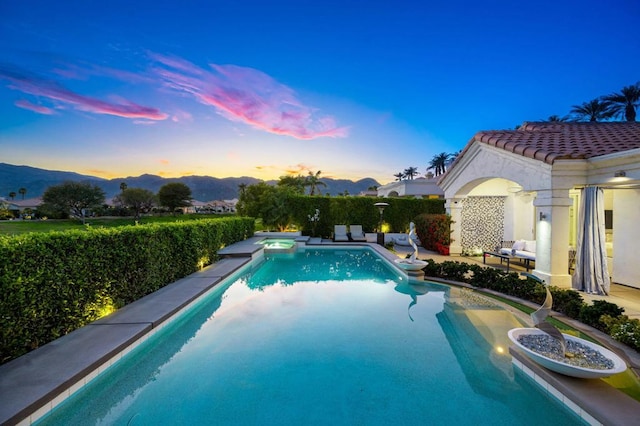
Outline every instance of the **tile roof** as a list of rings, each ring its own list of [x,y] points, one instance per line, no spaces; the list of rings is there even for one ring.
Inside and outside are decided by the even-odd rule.
[[[527,157],[539,160],[552,165],[555,160],[576,159],[585,159],[640,148],[640,122],[526,122],[516,130],[479,131],[469,142],[477,141]],[[471,144],[470,142],[460,156],[460,158]]]

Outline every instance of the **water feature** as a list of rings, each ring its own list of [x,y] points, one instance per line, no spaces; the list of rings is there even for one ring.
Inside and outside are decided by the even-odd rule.
[[[415,284],[370,249],[308,249],[289,254],[267,254],[259,265],[250,265],[208,294],[195,307],[160,331],[43,419],[40,424],[332,424],[541,424],[580,424],[580,420],[551,397],[539,391],[529,378],[513,369],[508,352],[507,330],[522,325],[513,315],[470,291],[433,283]]]
[[[294,239],[286,238],[266,238],[256,243],[264,246],[265,250],[273,252],[291,252],[295,250],[296,246],[296,242]]]

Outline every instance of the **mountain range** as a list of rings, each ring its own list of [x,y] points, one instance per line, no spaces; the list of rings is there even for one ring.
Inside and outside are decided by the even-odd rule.
[[[68,181],[85,181],[98,186],[104,190],[107,198],[115,197],[121,190],[120,186],[123,181],[130,188],[142,188],[157,193],[162,186],[168,183],[179,182],[186,184],[191,190],[193,199],[204,202],[237,198],[240,184],[252,185],[262,180],[251,177],[238,177],[218,178],[207,176],[187,176],[176,178],[165,178],[155,175],[145,174],[135,177],[108,179],[71,172],[47,170],[28,166],[0,163],[0,197],[9,198],[9,193],[16,192],[16,199],[21,199],[19,192],[20,188],[26,188],[25,198],[41,197],[48,187]],[[320,178],[327,185],[320,188],[323,194],[339,195],[346,191],[350,194],[358,194],[372,186],[380,185],[375,179],[367,178],[356,181],[342,179]],[[266,183],[276,184],[275,180]]]

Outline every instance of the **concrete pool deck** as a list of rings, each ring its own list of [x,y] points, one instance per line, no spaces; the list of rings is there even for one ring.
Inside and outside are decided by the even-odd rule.
[[[175,314],[188,307],[202,295],[263,252],[263,246],[255,243],[265,237],[253,237],[220,250],[221,260],[203,270],[170,284],[160,290],[126,306],[114,313],[60,338],[0,367],[0,425],[30,424],[49,412],[59,403],[86,384],[163,326]],[[590,406],[584,408],[584,419],[594,424],[629,424],[629,412],[635,420],[640,413],[640,403],[610,386],[603,386],[600,380],[594,381],[579,381],[579,386],[569,387],[563,395],[570,401],[580,401],[579,395],[586,395]],[[369,246],[392,263],[398,256],[376,244],[345,243],[350,246],[359,245]],[[299,237],[298,241],[309,246],[318,245],[336,245],[332,241]],[[534,364],[527,367],[541,378],[547,371]],[[597,400],[592,400],[594,387],[599,388]],[[553,379],[561,382],[571,379],[562,376]]]

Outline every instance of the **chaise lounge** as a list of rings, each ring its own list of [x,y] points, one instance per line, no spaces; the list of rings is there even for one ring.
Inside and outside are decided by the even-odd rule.
[[[345,225],[334,225],[334,230],[333,241],[336,242],[345,242],[349,241],[349,237],[347,231],[347,226]]]
[[[363,231],[363,229],[361,225],[350,225],[350,233],[351,239],[352,241],[365,242],[367,241],[366,237]]]

